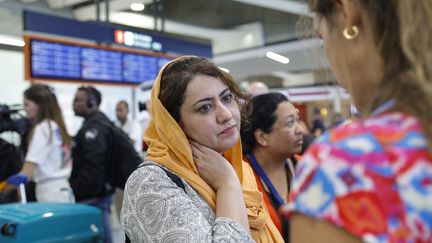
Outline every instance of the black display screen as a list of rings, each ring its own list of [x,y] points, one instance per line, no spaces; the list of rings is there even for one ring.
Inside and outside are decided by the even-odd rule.
[[[157,76],[159,69],[171,59],[164,57],[159,57],[129,52],[103,49],[95,47],[91,47],[40,40],[31,39],[30,45],[30,66],[31,78],[45,78],[86,81],[95,81],[136,84],[144,83],[152,83]]]

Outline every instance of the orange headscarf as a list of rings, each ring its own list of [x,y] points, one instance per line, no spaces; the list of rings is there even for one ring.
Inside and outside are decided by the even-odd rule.
[[[150,123],[144,138],[148,145],[147,156],[148,160],[157,162],[166,167],[184,179],[204,198],[211,208],[215,211],[216,207],[216,193],[199,175],[192,156],[191,147],[185,135],[180,127],[161,103],[158,97],[162,72],[168,64],[166,64],[160,71],[152,89],[150,111],[151,118]],[[281,235],[274,225],[266,210],[262,194],[258,191],[256,182],[252,170],[248,164],[242,160],[242,151],[240,139],[234,147],[224,152],[224,156],[233,166],[237,174],[242,185],[243,194],[247,210],[249,223],[252,236],[257,242],[283,242]],[[171,61],[174,62],[183,57]]]

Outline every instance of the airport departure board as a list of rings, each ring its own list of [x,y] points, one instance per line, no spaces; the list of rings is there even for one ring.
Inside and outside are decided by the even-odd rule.
[[[40,78],[65,80],[116,83],[132,84],[151,83],[155,80],[160,69],[165,63],[172,59],[164,56],[155,56],[142,54],[134,52],[129,52],[122,50],[107,49],[76,44],[68,44],[55,41],[34,39],[30,39],[29,59],[30,61],[30,79]]]
[[[130,53],[131,54],[123,54],[123,75],[126,82],[141,82],[149,80],[154,80],[157,76],[159,69],[157,65],[158,61],[157,57],[139,55]],[[147,72],[143,72],[142,70],[147,70]]]
[[[120,52],[110,51],[100,49],[92,48],[81,48],[81,69],[82,79],[87,80],[119,81],[120,83],[123,79],[122,68],[122,55]]]
[[[80,69],[81,61],[80,63],[81,58],[80,47],[55,43],[43,42],[37,41],[32,42],[31,51],[32,55],[31,58],[31,67],[34,76],[44,77],[48,77],[71,78],[73,79],[81,77],[81,67]]]

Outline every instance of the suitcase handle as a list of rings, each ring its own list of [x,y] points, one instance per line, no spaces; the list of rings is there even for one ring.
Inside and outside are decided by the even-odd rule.
[[[18,191],[19,189],[19,197],[22,204],[26,204],[27,202],[25,188],[25,184],[21,183],[19,186]]]

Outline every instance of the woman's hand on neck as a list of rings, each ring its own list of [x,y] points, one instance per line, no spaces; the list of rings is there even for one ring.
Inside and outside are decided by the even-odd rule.
[[[222,154],[197,142],[190,140],[191,147],[192,151],[193,159],[196,166],[199,174],[202,179],[214,189],[217,190],[225,184],[236,184],[240,185],[239,180],[235,171],[230,162],[225,159]]]

